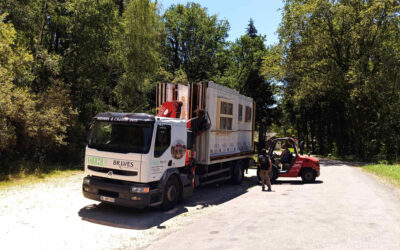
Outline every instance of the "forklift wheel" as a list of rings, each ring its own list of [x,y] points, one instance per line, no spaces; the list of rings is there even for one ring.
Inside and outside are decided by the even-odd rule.
[[[314,182],[316,178],[316,174],[314,170],[307,168],[309,169],[304,169],[302,172],[301,177],[303,181],[303,182],[308,183]]]

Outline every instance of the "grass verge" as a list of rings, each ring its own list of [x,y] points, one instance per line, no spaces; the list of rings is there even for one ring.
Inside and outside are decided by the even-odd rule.
[[[45,173],[28,174],[22,173],[4,176],[2,177],[2,181],[0,181],[0,188],[2,188],[14,186],[21,186],[33,184],[43,182],[53,178],[59,178],[68,177],[75,174],[79,174],[83,173],[83,170],[56,170]]]
[[[397,187],[400,188],[400,164],[389,165],[385,164],[377,164],[375,165],[367,165],[362,167],[363,170],[367,172],[371,173],[383,178],[385,180]]]
[[[39,165],[34,163],[30,161],[22,161],[16,161],[5,164],[0,169],[0,187],[5,187],[9,186],[22,185],[32,184],[45,181],[51,178],[66,177],[83,172],[83,167],[79,165],[57,164],[43,164]]]

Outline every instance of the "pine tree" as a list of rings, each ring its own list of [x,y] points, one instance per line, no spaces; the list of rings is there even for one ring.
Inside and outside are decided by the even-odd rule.
[[[232,49],[234,56],[234,62],[237,62],[233,71],[236,78],[237,85],[236,88],[242,93],[253,98],[256,103],[256,112],[255,116],[256,124],[259,130],[259,140],[258,149],[260,150],[265,144],[264,136],[267,130],[267,126],[272,124],[272,111],[271,107],[274,103],[273,92],[273,88],[267,78],[261,74],[262,59],[267,51],[265,44],[265,36],[257,34],[257,30],[254,25],[254,21],[250,19],[247,30],[247,33],[239,38],[233,46]]]
[[[258,37],[257,36],[257,32],[258,32],[256,28],[255,27],[254,22],[252,18],[250,18],[248,26],[246,30],[247,30],[247,35],[251,37],[252,38]]]

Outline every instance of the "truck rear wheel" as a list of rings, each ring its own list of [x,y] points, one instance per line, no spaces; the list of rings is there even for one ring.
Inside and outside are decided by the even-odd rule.
[[[304,169],[302,172],[301,177],[304,183],[305,182],[307,183],[314,182],[316,178],[316,174],[314,170],[307,168],[309,169]]]
[[[161,209],[165,211],[169,210],[176,206],[179,200],[181,189],[180,191],[180,187],[178,179],[173,174],[168,180],[164,188],[163,193],[163,201],[161,205]]]

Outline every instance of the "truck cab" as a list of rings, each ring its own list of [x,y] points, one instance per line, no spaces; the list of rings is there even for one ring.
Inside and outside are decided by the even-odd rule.
[[[168,179],[173,179],[166,192],[167,202],[173,205],[183,196],[183,190],[190,185],[190,180],[184,170],[177,172],[177,168],[185,167],[187,140],[186,124],[184,120],[154,116],[146,114],[124,113],[100,113],[93,118],[90,128],[85,156],[85,172],[86,176],[83,183],[83,193],[85,197],[95,200],[121,205],[139,207],[154,206],[162,204],[164,191]]]

